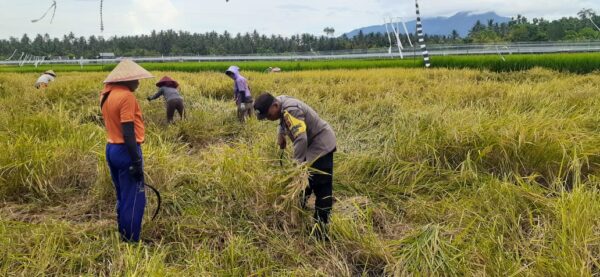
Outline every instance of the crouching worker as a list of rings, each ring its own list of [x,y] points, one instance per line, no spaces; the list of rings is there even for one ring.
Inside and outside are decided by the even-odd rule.
[[[334,160],[333,155],[336,150],[336,139],[335,134],[331,126],[319,117],[317,113],[309,106],[301,101],[288,96],[281,96],[275,97],[268,93],[264,93],[257,98],[254,107],[258,120],[267,119],[271,121],[279,120],[278,135],[278,144],[283,150],[286,146],[286,135],[293,142],[294,158],[298,163],[307,163],[320,172],[311,173],[309,180],[309,185],[306,189],[301,203],[304,208],[312,192],[316,195],[314,218],[319,227],[315,231],[318,239],[327,239],[327,227],[333,203],[332,188]]]
[[[162,96],[164,97],[166,109],[167,119],[168,123],[172,123],[175,112],[176,110],[182,120],[185,116],[183,98],[179,93],[178,89],[179,83],[169,77],[165,76],[160,81],[155,84],[159,89],[157,93],[147,98],[148,102],[158,98]]]
[[[142,118],[142,112],[134,94],[139,85],[139,80],[153,77],[150,73],[131,60],[123,60],[117,65],[104,82],[105,86],[101,94],[101,108],[107,134],[106,157],[113,182],[116,190],[118,227],[122,240],[128,242],[139,242],[143,216],[146,203],[142,153],[140,145],[144,142],[144,124]]]
[[[239,121],[243,123],[253,114],[253,101],[249,85],[246,78],[242,76],[239,72],[239,67],[235,66],[230,66],[228,70],[224,73],[229,77],[234,80],[234,99],[236,103],[237,107],[237,113]]]
[[[56,77],[56,73],[52,70],[47,70],[49,71],[45,71],[37,80],[34,86],[35,86],[36,89],[40,89],[47,88],[50,82],[54,81]]]

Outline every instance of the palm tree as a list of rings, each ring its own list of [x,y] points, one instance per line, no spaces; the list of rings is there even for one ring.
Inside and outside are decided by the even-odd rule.
[[[333,36],[335,32],[335,29],[332,27],[327,27],[323,29],[323,32],[328,36]]]
[[[591,9],[583,9],[577,13],[581,20],[589,20],[600,32],[600,27],[594,22],[593,18],[596,17],[596,13]]]
[[[596,15],[594,11],[593,10],[588,8],[589,9],[583,9],[577,13],[581,20],[585,20],[594,17]]]

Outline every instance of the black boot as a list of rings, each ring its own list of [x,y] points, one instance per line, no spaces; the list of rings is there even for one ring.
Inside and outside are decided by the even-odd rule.
[[[312,190],[309,185],[304,191],[301,197],[300,202],[300,207],[305,210],[307,209],[307,203],[312,193]]]
[[[318,221],[314,226],[313,230],[312,235],[315,239],[319,241],[328,242],[330,241],[329,232],[329,227],[327,223],[324,223],[320,221]]]

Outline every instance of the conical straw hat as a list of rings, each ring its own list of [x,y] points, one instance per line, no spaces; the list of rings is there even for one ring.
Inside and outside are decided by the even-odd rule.
[[[53,76],[56,77],[56,73],[52,70],[48,70],[44,72],[44,74],[48,74]]]
[[[139,65],[133,61],[128,59],[124,59],[118,64],[108,76],[104,82],[104,83],[108,83],[121,82],[151,78],[155,77],[153,75]]]

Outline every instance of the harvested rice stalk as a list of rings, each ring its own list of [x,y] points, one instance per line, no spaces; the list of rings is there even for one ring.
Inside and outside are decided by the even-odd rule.
[[[299,204],[304,191],[308,184],[309,171],[307,166],[303,165],[292,169],[290,173],[285,176],[278,184],[279,187],[285,186],[282,191],[283,193],[278,197],[273,205],[276,211],[285,215],[289,219],[289,223],[294,226],[298,224],[300,213]]]

